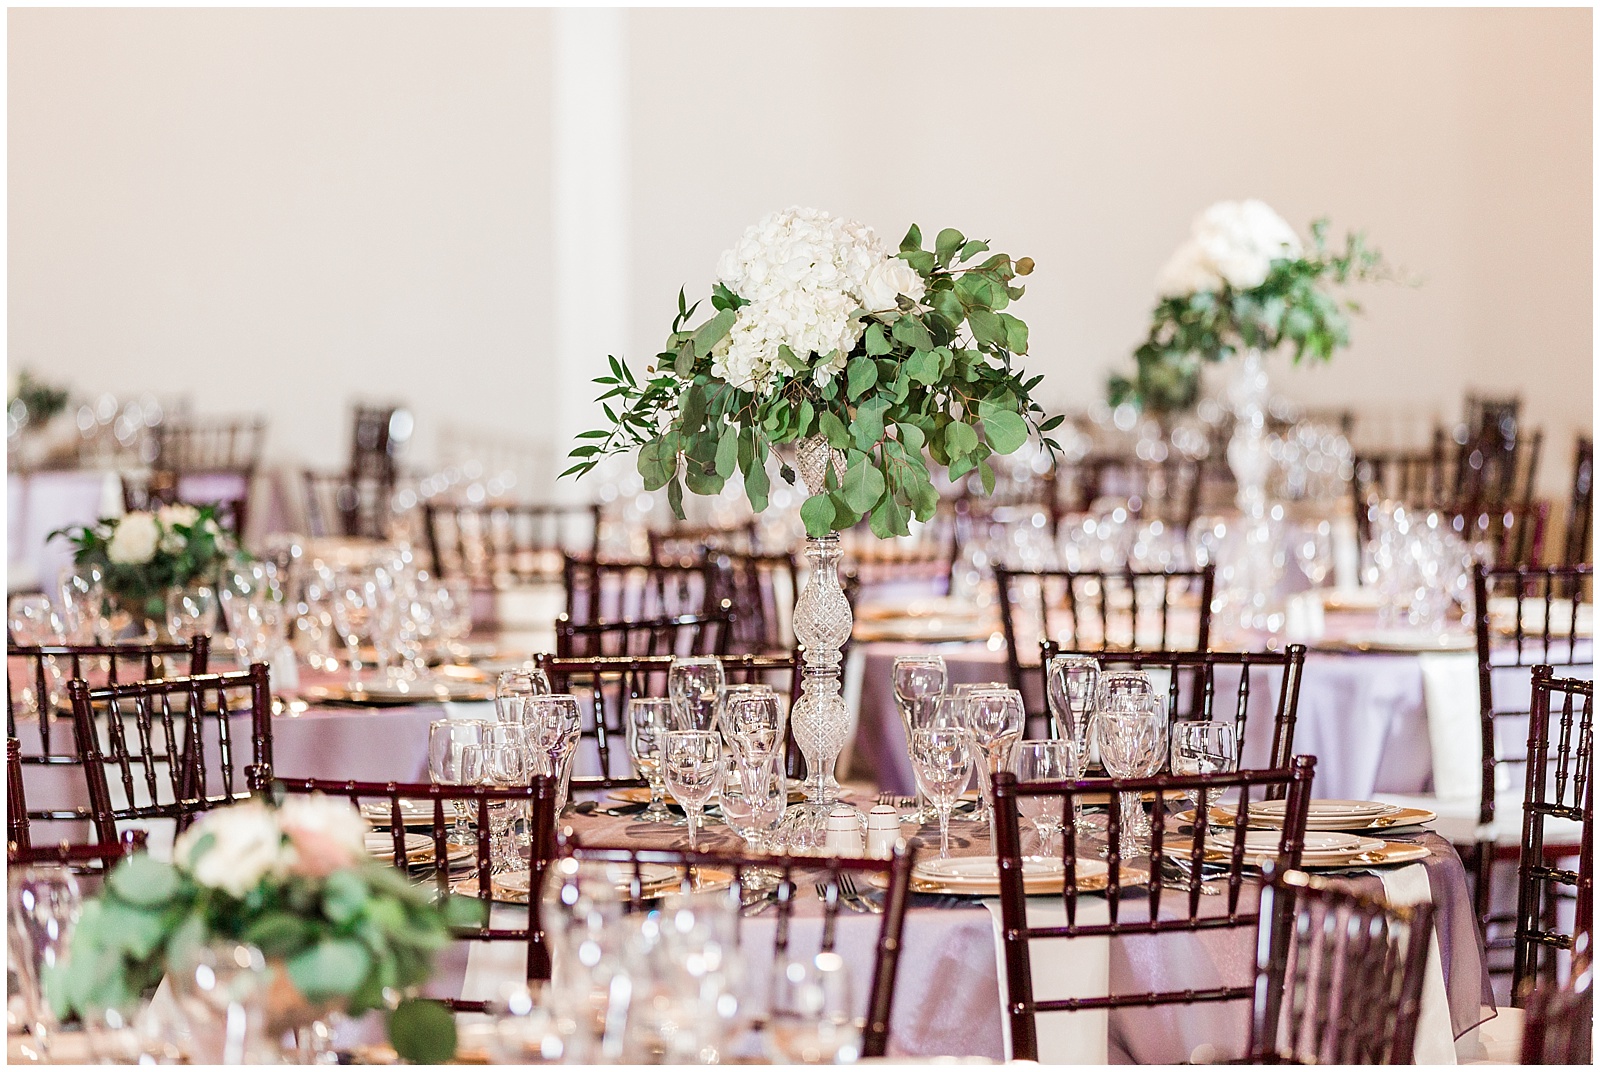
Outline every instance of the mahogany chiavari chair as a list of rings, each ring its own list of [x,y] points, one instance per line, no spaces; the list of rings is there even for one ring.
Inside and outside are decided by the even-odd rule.
[[[1090,513],[1099,499],[1110,497],[1125,501],[1130,515],[1143,519],[1159,518],[1185,530],[1198,512],[1206,469],[1202,461],[1173,453],[1161,461],[1149,461],[1121,455],[1092,455],[1074,463],[1063,465],[1062,481],[1067,487],[1066,513]]]
[[[593,846],[583,845],[573,838],[549,873],[550,881],[574,887],[582,880],[584,865],[600,865],[611,875],[632,873],[628,885],[629,906],[636,911],[643,906],[644,868],[653,865],[677,869],[682,875],[680,887],[692,892],[694,869],[701,868],[732,872],[733,882],[726,894],[729,910],[738,913],[743,898],[745,876],[758,869],[779,874],[775,906],[775,936],[772,963],[779,963],[789,954],[797,917],[794,908],[804,892],[819,887],[823,894],[819,954],[839,949],[840,911],[848,896],[840,885],[843,879],[881,875],[887,879],[881,910],[870,915],[879,922],[865,1021],[862,1025],[862,1058],[880,1058],[886,1055],[910,881],[915,849],[905,849],[886,859],[825,856],[749,855],[736,853]],[[541,930],[540,905],[536,904],[533,927]]]
[[[1432,928],[1433,904],[1394,906],[1298,871],[1268,868],[1261,892],[1253,1006],[1247,1062],[1259,1064],[1411,1064]]]
[[[554,692],[578,695],[581,708],[587,708],[580,736],[593,741],[600,775],[571,777],[572,792],[639,786],[647,784],[633,773],[626,745],[626,705],[631,698],[667,697],[671,655],[626,656],[596,655],[570,657],[540,653],[534,656],[535,665],[546,673]],[[788,699],[790,709],[800,695],[803,663],[795,653],[779,655],[719,654],[727,684],[768,684]],[[800,755],[786,721],[789,765],[793,774]],[[619,747],[620,757],[612,753]]]
[[[77,747],[87,776],[92,823],[101,844],[118,840],[119,824],[171,819],[180,832],[200,813],[250,796],[252,770],[268,778],[273,768],[272,739],[272,701],[267,665],[258,663],[243,671],[121,683],[92,688],[82,679],[69,682]],[[237,755],[235,717],[250,720],[248,761]]]
[[[716,605],[713,567],[703,562],[660,563],[648,560],[612,559],[564,554],[562,574],[566,590],[566,614],[571,621],[581,623],[608,620],[645,620],[710,613]]]
[[[1127,650],[1164,651],[1205,651],[1209,646],[1212,599],[1215,581],[1214,565],[1195,570],[1135,571],[1014,570],[999,566],[994,567],[1011,685],[1022,690],[1025,666],[1020,653],[1047,639],[1056,639],[1064,650],[1092,652]]]
[[[1269,768],[1285,768],[1291,761],[1306,651],[1305,645],[1291,644],[1284,652],[1088,652],[1064,651],[1052,641],[1041,641],[1040,695],[1049,696],[1049,663],[1057,655],[1088,655],[1098,658],[1105,670],[1146,670],[1156,680],[1166,677],[1169,729],[1179,721],[1232,721],[1242,762],[1249,763],[1245,750],[1252,696],[1273,697],[1271,676],[1279,674],[1269,748],[1259,764]],[[1216,684],[1219,667],[1238,668],[1238,684],[1230,690],[1220,690]],[[1060,736],[1053,714],[1048,719],[1047,731],[1052,739]]]
[[[1488,950],[1509,949],[1514,943],[1513,934],[1499,932],[1515,919],[1511,912],[1491,912],[1492,877],[1497,859],[1516,859],[1521,854],[1522,812],[1525,783],[1520,777],[1531,770],[1524,742],[1532,741],[1524,723],[1530,718],[1532,669],[1541,664],[1593,674],[1592,621],[1579,619],[1585,609],[1592,620],[1593,572],[1590,566],[1490,569],[1477,564],[1473,576],[1481,745],[1481,779],[1476,820],[1442,825],[1441,832],[1454,825],[1451,835],[1473,875],[1475,906]],[[1441,801],[1441,819],[1450,819],[1448,802]],[[1547,838],[1547,851],[1562,848]],[[1564,846],[1572,852],[1579,848],[1575,840]]]
[[[733,614],[732,631],[728,650],[756,654],[786,651],[793,647],[792,628],[794,609],[800,590],[799,570],[794,554],[789,552],[764,554],[708,549],[705,553],[712,567],[715,584],[714,597],[730,604]]]
[[[753,518],[738,525],[695,524],[674,521],[666,530],[650,530],[647,534],[650,558],[655,561],[669,561],[701,557],[707,549],[752,554],[759,550],[758,522]]]
[[[1579,932],[1575,942],[1571,975],[1564,984],[1534,990],[1526,1007],[1520,1046],[1520,1063],[1526,1065],[1554,1065],[1585,1066],[1593,1064],[1593,967],[1590,932]]]
[[[726,654],[730,645],[734,619],[725,600],[716,613],[645,620],[629,620],[574,623],[564,614],[556,619],[556,655],[564,657],[607,656],[685,656]]]
[[[544,872],[554,855],[557,786],[549,776],[535,776],[529,786],[501,787],[347,781],[332,779],[272,779],[252,769],[254,782],[280,800],[287,794],[319,794],[347,799],[367,817],[376,833],[391,835],[382,855],[403,872],[429,874],[441,899],[464,893],[480,902],[471,924],[451,928],[459,941],[526,943],[527,949],[526,977],[529,981],[550,979],[551,963],[547,937],[533,922],[523,927],[496,926],[490,906],[495,892],[490,813],[497,805],[529,804],[529,830],[533,832],[528,849],[529,901],[537,902]],[[455,846],[450,840],[454,805],[464,805],[477,832],[471,846]],[[455,1012],[485,1012],[485,1001],[446,997],[440,1001]],[[408,846],[408,834],[420,835],[428,844]]]
[[[1288,869],[1299,865],[1316,758],[1297,755],[1289,767],[1200,776],[1020,782],[1011,771],[994,774],[995,840],[1000,880],[1001,927],[1012,1060],[1050,1060],[1039,1054],[1036,1021],[1038,1013],[1250,1000],[1254,987],[1219,979],[1216,985],[1056,999],[1036,999],[1033,984],[1033,945],[1081,937],[1126,938],[1257,926],[1254,884],[1246,891],[1245,839],[1253,793],[1286,797],[1285,818],[1277,853],[1277,864]],[[1166,829],[1159,804],[1153,818],[1148,857],[1135,869],[1124,836],[1120,807],[1113,805],[1108,811],[1106,871],[1079,880],[1079,833],[1072,818],[1078,805],[1122,792],[1148,793],[1161,802],[1167,795],[1193,791],[1215,801],[1231,791],[1239,794],[1226,836],[1208,835],[1205,823],[1182,835]],[[1041,798],[1062,818],[1064,879],[1060,898],[1065,925],[1029,924],[1030,899],[1025,883],[1019,802]],[[1208,845],[1226,855],[1226,873],[1202,878]],[[1080,921],[1081,901],[1105,905],[1110,917],[1106,923]],[[1181,869],[1185,877],[1179,881],[1162,874],[1167,865]],[[1216,896],[1202,896],[1205,883],[1220,887]],[[1067,950],[1057,945],[1049,954],[1059,955]],[[1149,861],[1172,860],[1158,867]]]
[[[599,504],[577,505],[542,503],[496,504],[465,504],[430,501],[422,505],[424,531],[435,575],[441,579],[465,577],[478,589],[500,590],[518,585],[561,580],[564,553],[593,554],[599,547],[601,512]]]
[[[1592,536],[1593,532],[1593,460],[1592,439],[1586,435],[1578,437],[1570,497],[1565,521],[1563,565],[1571,565],[1593,562]]]
[[[7,862],[10,866],[59,865],[75,869],[107,870],[126,855],[144,850],[148,834],[145,830],[125,831],[120,841],[100,844],[75,844],[65,841],[38,845],[34,844],[22,772],[20,744],[15,737],[7,737]]]
[[[72,723],[71,700],[64,694],[68,680],[84,679],[93,686],[206,673],[211,639],[201,635],[188,644],[145,644],[10,646],[7,650],[7,734],[22,743],[20,762],[25,774],[30,767],[71,767],[83,764]],[[36,822],[61,823],[86,821],[91,813],[87,806],[43,808],[36,805],[27,817]]]
[[[1593,881],[1593,681],[1554,677],[1551,666],[1534,667],[1528,745],[1528,772],[1523,808],[1511,1001],[1520,1006],[1539,981],[1555,978],[1558,951],[1572,951],[1575,935],[1588,930],[1592,917]],[[1570,847],[1576,823],[1580,866],[1576,872],[1555,867],[1546,850],[1547,839]],[[1571,934],[1561,930],[1557,916],[1558,892],[1564,888],[1576,891],[1576,918]],[[1563,836],[1546,827],[1551,821],[1567,828]]]
[[[392,488],[399,476],[398,456],[405,443],[409,440],[414,423],[410,411],[392,404],[377,405],[358,403],[352,407],[352,438],[348,472],[354,477],[373,479]]]
[[[301,472],[306,520],[309,534],[314,537],[333,537],[385,539],[389,532],[394,484],[376,476],[345,473],[325,473],[307,469]]]

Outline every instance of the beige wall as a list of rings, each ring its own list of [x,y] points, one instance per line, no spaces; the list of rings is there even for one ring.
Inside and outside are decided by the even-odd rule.
[[[958,227],[1039,264],[1020,312],[1033,325],[1033,358],[1057,404],[1085,404],[1143,334],[1154,273],[1200,208],[1220,198],[1263,197],[1299,226],[1325,212],[1339,225],[1363,227],[1425,285],[1369,291],[1353,347],[1328,368],[1276,372],[1281,390],[1323,404],[1454,413],[1466,387],[1520,389],[1549,436],[1546,485],[1565,481],[1573,433],[1592,424],[1592,14],[1581,10],[1014,10],[647,10],[629,12],[622,42],[631,67],[626,334],[641,365],[661,342],[679,285],[704,293],[718,252],[763,212],[797,202],[859,217],[896,240],[909,222]],[[342,452],[347,395],[400,395],[416,405],[421,442],[444,420],[537,438],[589,396],[551,397],[548,340],[562,311],[552,294],[549,15],[535,11],[18,11],[10,13],[10,361],[57,368],[81,386],[122,390],[188,380],[202,409],[267,409],[274,421],[274,453],[331,462]]]

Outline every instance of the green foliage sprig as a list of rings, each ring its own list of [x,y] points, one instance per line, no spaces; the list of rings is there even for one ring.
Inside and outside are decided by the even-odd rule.
[[[1216,289],[1162,298],[1155,308],[1146,341],[1134,351],[1136,369],[1131,377],[1114,373],[1108,381],[1108,399],[1112,405],[1130,402],[1150,412],[1172,412],[1190,409],[1198,398],[1200,361],[1217,362],[1245,349],[1274,350],[1283,345],[1293,346],[1292,360],[1329,360],[1336,349],[1349,345],[1349,316],[1363,312],[1360,303],[1331,293],[1332,288],[1355,282],[1391,281],[1399,278],[1361,232],[1349,232],[1342,251],[1331,250],[1327,244],[1328,219],[1322,217],[1310,224],[1311,247],[1303,257],[1273,260],[1265,280],[1258,287],[1237,291],[1224,282]]]
[[[714,495],[739,473],[752,510],[766,509],[770,488],[766,461],[772,447],[820,434],[846,458],[842,477],[829,468],[826,490],[805,500],[801,512],[808,533],[816,537],[867,520],[877,537],[908,534],[910,518],[931,519],[939,501],[928,470],[929,457],[955,480],[976,471],[987,492],[995,486],[990,456],[1013,453],[1035,434],[1053,455],[1061,448],[1048,435],[1064,418],[1048,416],[1030,395],[1043,377],[1024,378],[1018,359],[1028,351],[1028,328],[1007,308],[1025,293],[1015,280],[1032,272],[1032,260],[988,253],[988,243],[946,228],[927,251],[919,228],[912,226],[897,253],[921,277],[927,289],[920,304],[902,296],[893,311],[855,311],[866,327],[839,374],[818,385],[809,356],[780,351],[789,370],[772,391],[761,394],[735,387],[712,372],[712,351],[731,330],[743,299],[718,283],[711,292],[712,317],[691,328],[699,303],[689,305],[681,291],[670,336],[642,379],[614,355],[599,398],[611,427],[582,433],[566,475],[587,473],[605,455],[638,451],[638,468],[648,490],[664,489],[676,517],[683,518],[683,491]],[[783,464],[779,476],[794,484],[795,472]]]
[[[69,399],[69,392],[65,389],[39,379],[25,368],[18,372],[12,396],[8,401],[8,408],[21,424],[44,424],[64,409]]]

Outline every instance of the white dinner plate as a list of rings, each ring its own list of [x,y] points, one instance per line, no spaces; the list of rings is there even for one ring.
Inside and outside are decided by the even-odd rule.
[[[401,799],[398,803],[402,823],[406,825],[431,824],[434,812],[432,803],[413,799]],[[386,802],[372,802],[361,806],[361,815],[371,822],[387,825],[391,820],[391,805]],[[453,813],[447,802],[444,812],[446,826],[453,824]]]
[[[1307,812],[1308,820],[1330,818],[1370,818],[1397,810],[1396,806],[1376,801],[1341,800],[1336,799],[1314,799],[1308,802]],[[1279,799],[1251,803],[1251,813],[1280,818],[1286,814],[1287,801]]]
[[[1307,832],[1304,840],[1303,855],[1307,857],[1349,855],[1362,851],[1361,844],[1374,839],[1364,839],[1355,835],[1336,832]],[[1247,853],[1277,853],[1281,839],[1281,832],[1274,830],[1248,830],[1245,839],[1245,849]],[[1212,844],[1220,851],[1229,851],[1235,842],[1231,830],[1216,834]]]
[[[393,847],[393,838],[389,832],[372,831],[365,836],[365,845],[369,854],[379,858],[392,859]],[[404,849],[408,858],[414,854],[429,851],[433,845],[433,839],[425,835],[407,832],[404,836]]]
[[[994,885],[998,880],[999,873],[997,857],[989,856],[967,856],[928,860],[917,864],[913,871],[915,877],[948,885],[971,884]],[[1065,863],[1059,859],[1043,857],[1023,857],[1023,881],[1051,879],[1059,880],[1065,873]],[[1079,874],[1089,873],[1091,863],[1101,873],[1106,872],[1106,865],[1099,861],[1078,860]]]

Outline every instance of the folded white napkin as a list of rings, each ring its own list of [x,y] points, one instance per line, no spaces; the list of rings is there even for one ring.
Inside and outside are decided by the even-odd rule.
[[[1417,655],[1423,676],[1424,698],[1432,748],[1434,795],[1441,800],[1477,800],[1481,782],[1481,738],[1476,654],[1472,652],[1428,652]]]
[[[1428,959],[1426,963],[1419,1015],[1416,1031],[1413,1064],[1457,1064],[1455,1041],[1436,934],[1430,926]],[[1407,906],[1431,900],[1432,894],[1426,868],[1421,862],[1378,872],[1388,903],[1397,906]]]
[[[1036,944],[1030,949],[1035,1000],[1104,996],[1109,992],[1109,939],[1104,937],[1083,937]],[[1108,1060],[1108,1010],[1096,1009],[1073,1012],[1055,1012],[1036,1015],[1039,1060],[1043,1064],[1076,1064],[1105,1065]],[[1002,1038],[1007,1058],[1011,1053],[1010,1021],[1005,1012],[1009,1002],[1000,902],[998,898],[985,898],[982,902],[992,915],[1002,1014]],[[1028,898],[1027,918],[1029,927],[1066,926],[1065,908],[1059,895]],[[1109,922],[1109,911],[1103,897],[1079,898],[1076,915],[1079,924],[1101,924]]]

